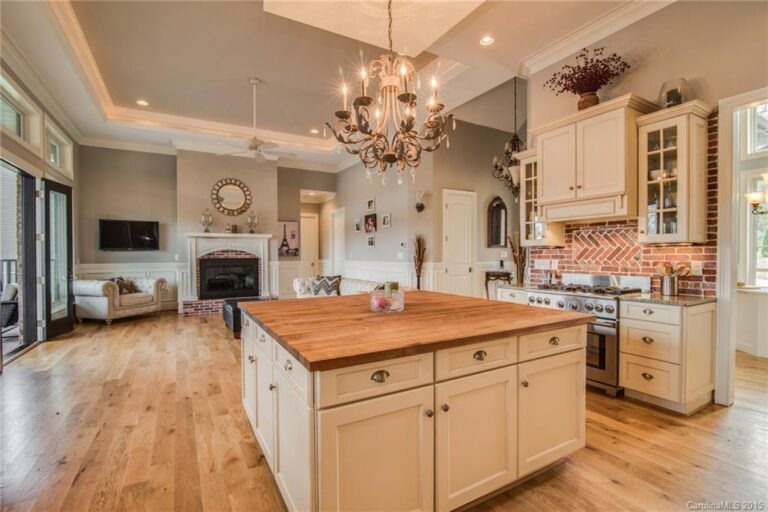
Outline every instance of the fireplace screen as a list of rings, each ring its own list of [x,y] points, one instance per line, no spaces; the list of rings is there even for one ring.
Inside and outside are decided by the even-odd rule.
[[[199,285],[200,299],[230,298],[260,295],[259,278],[260,259],[256,258],[216,259],[212,258],[208,259],[203,258],[199,262]]]

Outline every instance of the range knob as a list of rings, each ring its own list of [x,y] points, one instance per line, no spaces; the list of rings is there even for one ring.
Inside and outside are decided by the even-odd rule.
[[[531,304],[533,304],[535,302],[535,298],[533,296],[529,296],[528,298],[528,302]]]
[[[591,312],[594,308],[593,304],[591,303],[586,303],[585,306],[585,310],[589,312]]]
[[[542,304],[543,302],[542,298],[541,297],[537,297],[536,299],[536,303],[538,304]]]
[[[616,311],[615,310],[614,306],[610,305],[606,305],[605,308],[605,312],[612,314]]]
[[[569,303],[570,310],[577,310],[578,308],[578,304],[573,302]]]
[[[562,309],[566,306],[565,305],[564,301],[560,300],[558,300],[556,304],[558,308]]]
[[[550,305],[551,301],[551,299],[547,297],[548,298],[544,298],[544,304],[546,305]]]
[[[604,308],[601,304],[596,304],[594,308],[596,312],[603,312]]]

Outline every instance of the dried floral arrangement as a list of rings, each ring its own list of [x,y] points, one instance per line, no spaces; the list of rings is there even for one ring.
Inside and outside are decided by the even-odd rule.
[[[420,289],[423,266],[426,256],[426,238],[422,235],[416,235],[414,247],[414,257],[413,255],[417,284],[417,289]]]
[[[630,68],[629,64],[622,59],[618,54],[614,53],[606,56],[602,47],[591,50],[584,49],[576,55],[576,65],[565,65],[561,71],[557,72],[548,80],[544,84],[559,95],[566,92],[581,95],[589,93],[594,93],[618,77]]]
[[[527,253],[526,248],[521,245],[521,235],[519,231],[514,231],[514,237],[508,236],[507,241],[512,253],[512,258],[516,268],[516,284],[523,285],[525,280],[526,267],[527,263]]]

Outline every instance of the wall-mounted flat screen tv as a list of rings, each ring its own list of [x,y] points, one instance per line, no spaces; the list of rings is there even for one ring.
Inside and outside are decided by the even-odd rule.
[[[99,219],[99,246],[101,251],[159,251],[159,223],[155,221],[140,221]]]

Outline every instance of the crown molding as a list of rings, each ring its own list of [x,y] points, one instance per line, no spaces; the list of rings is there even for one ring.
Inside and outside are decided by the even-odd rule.
[[[42,108],[48,112],[76,143],[84,136],[81,131],[47,87],[21,53],[5,31],[1,31],[2,59],[18,77],[20,82],[28,89]]]
[[[677,0],[666,0],[652,1],[634,0],[621,5],[601,17],[585,25],[524,59],[520,66],[520,75],[526,78],[539,71],[559,61],[572,55],[582,49],[605,38],[646,17],[674,3]]]
[[[169,155],[176,155],[176,148],[171,146],[164,146],[153,144],[148,144],[128,142],[119,140],[84,137],[80,142],[80,146],[84,146],[111,149]]]
[[[561,118],[532,128],[527,132],[531,135],[536,135],[587,119],[609,111],[624,107],[633,109],[643,115],[657,111],[660,107],[656,104],[633,93],[628,93],[583,110],[571,114]]]

